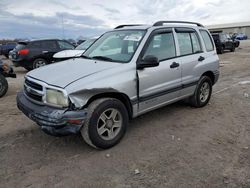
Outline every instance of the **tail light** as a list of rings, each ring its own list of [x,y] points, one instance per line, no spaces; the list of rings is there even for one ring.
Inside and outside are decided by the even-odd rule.
[[[28,49],[21,49],[23,50],[19,50],[18,53],[20,55],[26,55],[30,52],[29,51]]]

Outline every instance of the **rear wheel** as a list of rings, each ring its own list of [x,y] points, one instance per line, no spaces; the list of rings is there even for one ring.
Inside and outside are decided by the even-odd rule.
[[[33,69],[34,69],[44,66],[48,64],[46,60],[41,58],[37,58],[39,59],[35,59],[33,63]]]
[[[207,76],[202,76],[199,81],[194,94],[190,99],[190,103],[193,107],[197,107],[197,108],[205,106],[209,102],[212,92],[212,83],[211,79]]]
[[[81,133],[86,143],[93,147],[102,149],[106,149],[111,147],[119,143],[125,133],[128,122],[128,113],[126,108],[123,103],[116,99],[110,98],[104,98],[102,99],[98,99],[90,104],[88,108],[88,113],[87,118],[82,128]]]
[[[0,98],[4,96],[7,92],[8,88],[8,83],[5,77],[1,74],[0,75]]]

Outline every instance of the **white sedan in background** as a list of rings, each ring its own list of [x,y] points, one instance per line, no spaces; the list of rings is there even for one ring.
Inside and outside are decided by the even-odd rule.
[[[84,53],[86,49],[92,45],[98,38],[99,37],[95,37],[95,38],[88,39],[75,48],[76,49],[70,50],[64,50],[59,52],[55,54],[54,54],[53,58],[63,60],[68,59],[74,57],[79,57]]]

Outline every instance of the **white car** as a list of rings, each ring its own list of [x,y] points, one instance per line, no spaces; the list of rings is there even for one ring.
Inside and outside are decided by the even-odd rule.
[[[95,38],[88,39],[75,48],[76,49],[70,50],[64,50],[59,52],[55,54],[54,54],[53,58],[58,59],[68,59],[74,57],[78,57],[82,55],[88,47],[90,47],[97,39],[97,37]]]

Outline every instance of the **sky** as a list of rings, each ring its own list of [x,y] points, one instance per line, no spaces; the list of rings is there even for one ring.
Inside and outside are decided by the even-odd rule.
[[[205,25],[229,23],[250,21],[250,0],[244,0],[239,1],[235,0],[126,0],[124,1],[116,0],[31,0],[19,1],[21,0],[0,0],[0,38],[7,38],[11,39],[18,38],[71,38],[75,39],[80,36],[89,37],[97,36],[121,24],[152,24],[157,21],[162,20],[180,20],[200,22]]]

